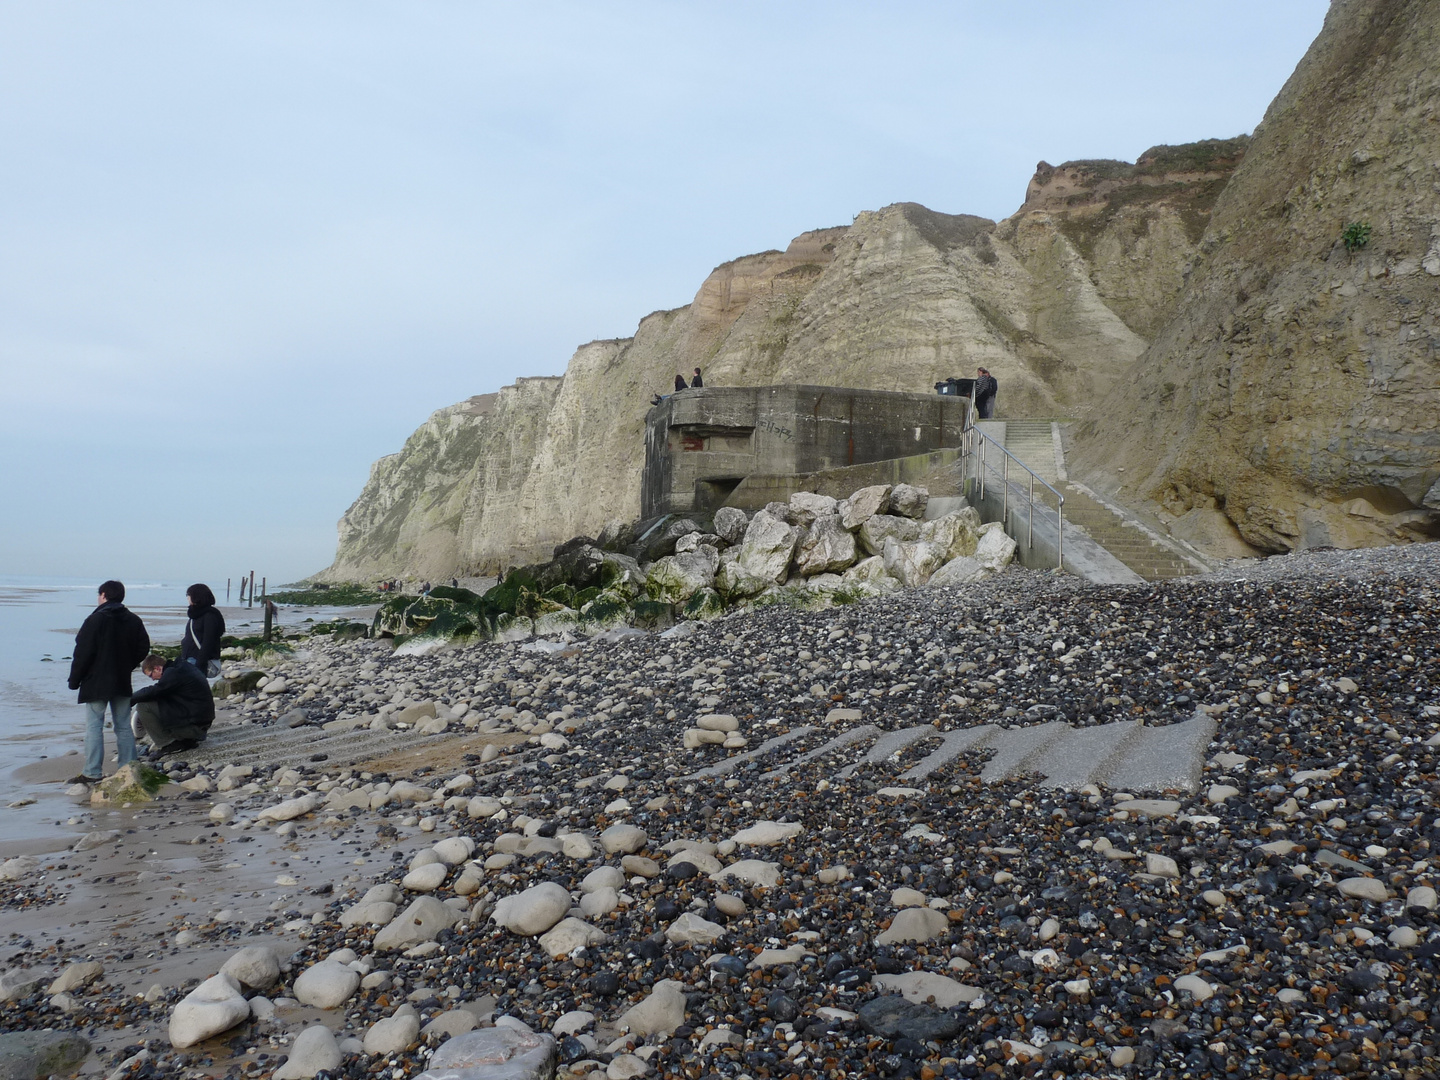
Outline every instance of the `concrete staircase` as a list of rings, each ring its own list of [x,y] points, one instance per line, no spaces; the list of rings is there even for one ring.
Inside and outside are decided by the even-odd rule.
[[[1065,526],[1078,526],[1120,561],[1145,580],[1154,581],[1202,572],[1205,567],[1184,557],[1143,525],[1096,498],[1087,490],[1071,481],[1064,475],[1056,422],[1046,419],[1008,419],[978,424],[986,433],[1004,444],[1007,450],[1065,495]],[[1012,474],[1012,483],[1024,484],[1028,478]]]

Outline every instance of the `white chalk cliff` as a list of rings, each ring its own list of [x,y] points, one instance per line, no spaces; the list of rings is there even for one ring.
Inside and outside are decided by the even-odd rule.
[[[746,256],[715,268],[687,307],[647,315],[629,339],[590,342],[575,351],[562,377],[529,379],[437,411],[396,453],[377,462],[362,493],[340,522],[336,562],[319,576],[331,581],[389,576],[444,578],[537,559],[574,534],[596,534],[608,520],[638,517],[644,418],[654,391],[668,392],[675,372],[702,367],[709,385],[801,383],[930,393],[936,381],[986,365],[1001,382],[1000,410],[1012,416],[1081,416],[1117,384],[1171,313],[1213,204],[1244,151],[1245,139],[1150,150],[1135,164],[1098,160],[1039,167],[1020,210],[1004,221],[938,213],[908,202],[860,214],[850,226],[803,233],[782,250]]]

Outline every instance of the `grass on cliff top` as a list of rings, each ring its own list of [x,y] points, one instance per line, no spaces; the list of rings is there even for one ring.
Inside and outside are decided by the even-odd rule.
[[[330,585],[322,583],[314,583],[307,588],[281,591],[270,594],[268,598],[276,602],[296,606],[361,606],[382,603],[394,594],[383,594],[371,586],[354,584],[344,584]]]
[[[1058,168],[1081,168],[1090,173],[1093,181],[1175,173],[1218,172],[1233,170],[1245,153],[1251,140],[1247,134],[1232,138],[1204,140],[1186,144],[1153,146],[1140,155],[1135,164],[1111,159],[1079,159],[1065,162]]]

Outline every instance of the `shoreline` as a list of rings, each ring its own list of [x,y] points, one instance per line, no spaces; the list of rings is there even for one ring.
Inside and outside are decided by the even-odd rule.
[[[1292,1049],[1300,1002],[1276,996],[1291,989],[1324,1014],[1331,983],[1370,1041],[1419,1069],[1435,1064],[1404,1026],[1416,988],[1433,985],[1416,957],[1440,938],[1433,911],[1393,906],[1412,890],[1433,887],[1435,731],[1440,730],[1435,584],[1440,544],[1286,557],[1163,586],[1096,588],[1015,570],[972,592],[915,590],[848,608],[721,618],[680,635],[577,642],[554,651],[490,644],[424,656],[393,656],[382,641],[327,645],[270,670],[299,688],[223,703],[210,741],[173,764],[174,783],[145,808],[74,811],[68,834],[120,831],[86,852],[49,852],[20,883],[5,883],[6,967],[63,965],[92,954],[106,969],[68,1017],[41,994],[26,999],[24,1021],[88,1027],[109,1008],[133,1026],[106,1029],[85,1073],[106,1074],[138,1042],[176,1075],[269,1075],[303,1027],[318,1021],[355,1040],[409,997],[424,1024],[461,1010],[482,1026],[505,1014],[541,1032],[576,1010],[595,1014],[560,1049],[606,1073],[616,1058],[638,1056],[664,1075],[705,1059],[727,1074],[783,1066],[819,1076],[826,1055],[848,1063],[869,1038],[888,1039],[886,1052],[945,1076],[1056,1052],[1087,1068],[1173,1067],[1194,1053],[1230,1055],[1290,1024]],[[1023,774],[982,781],[987,756],[961,754],[925,780],[898,779],[935,748],[918,740],[872,762],[833,739],[869,723],[885,732],[1055,725],[1096,733],[1138,714],[1157,732],[1203,713],[1217,725],[1196,791],[1054,791]],[[192,980],[207,979],[240,944],[274,946],[290,968],[267,1001],[286,1000],[298,973],[339,947],[388,976],[334,1011],[293,1006],[176,1055],[165,1040],[165,1020]],[[371,928],[338,921],[374,884],[404,879],[417,855],[448,835],[476,846],[430,889],[404,888],[402,904],[433,894],[465,918],[438,940],[393,954],[374,950]],[[488,921],[497,900],[558,879],[609,941],[556,957]],[[925,972],[935,1003],[911,1000],[946,1054],[904,1034],[878,1035],[860,1006],[904,972]],[[625,1038],[615,1022],[665,977],[690,995],[668,1037]],[[589,915],[582,877],[625,860],[614,909]],[[688,745],[683,733],[705,715],[730,715],[745,746]],[[933,943],[879,943],[909,910],[941,913]],[[1197,1017],[1251,1015],[1220,1053],[1195,1036]],[[770,886],[708,880],[745,858],[776,868]],[[1391,899],[1371,905],[1338,890],[1351,877],[1375,882]],[[416,1074],[430,1038],[392,1053],[398,1076]],[[1157,818],[1122,808],[1127,794],[1176,802]],[[603,850],[615,824],[644,831],[635,850]],[[291,822],[260,819],[283,800],[314,797]],[[1092,908],[1129,912],[1123,926],[1082,923]],[[739,837],[788,819],[801,835]],[[981,1006],[941,1007],[945,994],[978,992]],[[1151,1004],[1129,1017],[1108,986]],[[1209,994],[1163,989],[1197,972]],[[376,1059],[350,1054],[340,1074],[360,1076]],[[695,770],[752,754],[735,769],[701,778]],[[686,912],[715,930],[672,933]],[[281,720],[299,706],[315,714],[296,729]],[[1344,973],[1386,964],[1377,984]],[[505,963],[541,976],[516,982]],[[1049,988],[1086,979],[1079,995]],[[768,947],[786,958],[754,967]],[[40,899],[14,907],[21,887]],[[222,801],[235,819],[211,820]]]

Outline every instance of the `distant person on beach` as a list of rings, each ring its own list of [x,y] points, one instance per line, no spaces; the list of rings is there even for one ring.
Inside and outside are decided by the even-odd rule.
[[[76,637],[68,686],[78,692],[78,702],[86,707],[85,760],[83,772],[70,780],[74,783],[94,784],[104,777],[104,717],[108,705],[115,734],[119,767],[137,759],[134,737],[129,718],[132,690],[131,673],[149,650],[149,637],[142,620],[123,605],[125,589],[121,582],[110,580],[99,586],[96,609],[86,618]]]
[[[213,591],[203,583],[196,583],[187,588],[186,597],[188,605],[186,630],[182,638],[180,658],[194,666],[207,678],[217,678],[220,674],[221,639],[225,632],[225,622],[222,614],[218,611]]]
[[[677,373],[675,377],[674,388],[676,392],[682,391],[688,388],[688,385],[683,374]]]
[[[998,391],[998,382],[985,367],[978,367],[974,390],[977,411],[980,419],[989,419],[993,417],[994,405],[995,398]]]
[[[694,369],[693,377],[690,383],[690,388],[702,388],[704,384],[700,367]]]
[[[131,700],[135,706],[137,721],[155,748],[151,756],[157,758],[195,748],[205,739],[215,716],[214,698],[209,685],[199,668],[183,660],[167,661],[152,653],[142,660],[142,670],[154,683],[135,692]]]

